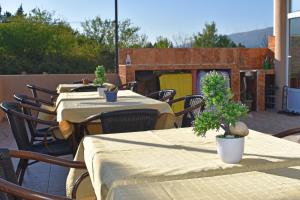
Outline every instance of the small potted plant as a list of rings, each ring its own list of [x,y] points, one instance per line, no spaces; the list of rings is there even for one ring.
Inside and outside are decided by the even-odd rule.
[[[95,72],[95,77],[94,82],[93,80],[94,85],[98,85],[99,87],[97,89],[100,96],[104,96],[104,91],[106,91],[106,89],[103,85],[106,80],[105,73],[105,68],[102,66],[97,66]]]
[[[216,135],[217,151],[223,162],[232,164],[240,162],[242,158],[243,153],[244,149],[244,138],[249,132],[247,126],[243,123],[238,121],[240,118],[247,115],[248,110],[246,106],[240,103],[233,102],[233,95],[230,88],[226,87],[226,79],[222,75],[215,71],[212,71],[205,76],[202,82],[202,92],[205,102],[206,109],[201,115],[196,117],[194,124],[194,129],[195,133],[199,136],[205,136],[208,130],[213,129],[219,131],[220,127],[224,130],[224,134]]]
[[[118,88],[115,86],[111,87],[108,87],[107,91],[105,91],[106,101],[109,102],[116,102],[117,100],[117,98]]]

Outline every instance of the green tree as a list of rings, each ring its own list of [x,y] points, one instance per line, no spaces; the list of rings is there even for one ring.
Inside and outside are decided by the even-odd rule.
[[[15,14],[15,16],[24,16],[24,11],[22,5],[22,3],[17,10]]]
[[[40,73],[44,72],[53,73],[90,73],[94,71],[94,67],[98,65],[105,65],[107,73],[112,71],[114,55],[96,41],[81,34],[71,28],[70,25],[62,20],[54,18],[54,14],[37,8],[22,16],[9,16],[9,23],[0,23],[0,57],[1,63],[0,70],[0,74],[18,74],[24,71],[27,73]]]
[[[210,48],[222,48],[231,47],[233,48],[238,46],[225,35],[219,35],[217,30],[216,25],[213,21],[211,24],[205,24],[205,26],[201,33],[196,33],[198,34],[194,35],[194,42],[193,47]]]
[[[157,37],[156,42],[154,44],[154,48],[173,48],[173,43],[169,40],[168,39],[168,38],[162,36],[158,36],[160,37]]]
[[[115,22],[112,20],[103,20],[99,17],[94,18],[96,19],[88,20],[82,23],[83,31],[84,35],[96,41],[100,44],[104,46],[109,50],[113,51],[115,43]],[[122,48],[133,48],[144,47],[147,43],[147,39],[146,35],[140,34],[139,35],[140,27],[134,26],[129,19],[119,22],[119,46]]]

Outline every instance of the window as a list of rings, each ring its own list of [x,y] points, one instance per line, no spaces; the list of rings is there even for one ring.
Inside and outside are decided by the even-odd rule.
[[[300,0],[290,0],[290,12],[293,12],[300,11]]]
[[[300,88],[300,18],[293,18],[288,21],[290,21],[289,32],[289,71],[290,87],[295,88]]]

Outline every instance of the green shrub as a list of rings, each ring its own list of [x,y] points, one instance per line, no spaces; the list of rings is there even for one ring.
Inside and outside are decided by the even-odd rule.
[[[194,130],[197,135],[201,136],[205,136],[206,132],[211,129],[215,129],[219,130],[221,128],[225,130],[225,135],[230,135],[229,126],[236,123],[240,118],[246,115],[248,111],[247,107],[240,103],[236,103],[232,100],[233,96],[232,92],[226,85],[226,79],[219,73],[215,71],[210,72],[212,73],[207,74],[204,78],[202,82],[202,92],[204,97],[205,103],[205,110],[200,116],[196,117],[194,124]]]

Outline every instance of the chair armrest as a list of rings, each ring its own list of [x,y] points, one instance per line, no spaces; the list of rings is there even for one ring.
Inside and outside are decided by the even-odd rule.
[[[19,197],[23,199],[38,200],[71,200],[71,199],[54,195],[47,194],[31,190],[15,184],[0,178],[0,190],[13,196],[15,196]]]
[[[300,127],[296,128],[295,128],[284,131],[281,132],[273,135],[275,137],[281,138],[291,135],[298,133],[300,133]]]
[[[34,106],[39,106],[38,102],[39,103],[40,103],[50,106],[54,106],[54,103],[46,100],[34,97],[29,96],[27,95],[19,94],[15,94],[14,97],[16,100],[22,103],[26,103],[31,105]],[[30,102],[31,100],[33,102]],[[27,99],[27,103],[26,101]],[[30,101],[28,101],[29,99]]]
[[[149,94],[145,97],[153,98],[153,96],[158,94],[160,92],[154,92]]]
[[[76,199],[76,195],[78,188],[80,184],[85,178],[89,177],[89,173],[87,172],[86,172],[82,174],[75,182],[73,186],[72,193],[72,199]]]
[[[54,115],[56,116],[56,112],[48,110],[38,107],[25,104],[22,104],[22,107],[25,108],[32,110],[33,110],[47,114]]]
[[[167,103],[169,103],[169,105],[171,105],[178,102],[185,100],[185,97],[180,97],[182,98],[176,98],[178,99],[171,100]]]
[[[53,126],[58,126],[59,124],[58,122],[54,121],[48,121],[40,119],[27,115],[25,115],[25,114],[14,111],[11,110],[10,112],[14,113],[14,114],[23,118],[30,121],[34,121],[34,122],[46,125]]]
[[[52,95],[58,95],[56,91],[47,89],[45,88],[43,88],[33,85],[28,84],[26,85],[29,89],[45,93]]]
[[[97,114],[90,116],[80,123],[80,125],[86,125],[91,122],[99,119],[100,121],[100,117],[101,113],[99,114]]]
[[[43,162],[57,165],[65,167],[81,169],[86,169],[86,166],[84,162],[76,161],[72,161],[64,159],[57,157],[52,156],[38,153],[28,151],[16,150],[9,150],[9,154],[11,157],[24,159],[40,161]]]
[[[204,105],[201,101],[201,103],[197,104],[186,109],[182,111],[175,113],[174,113],[176,117],[186,114],[190,112],[203,106]]]

